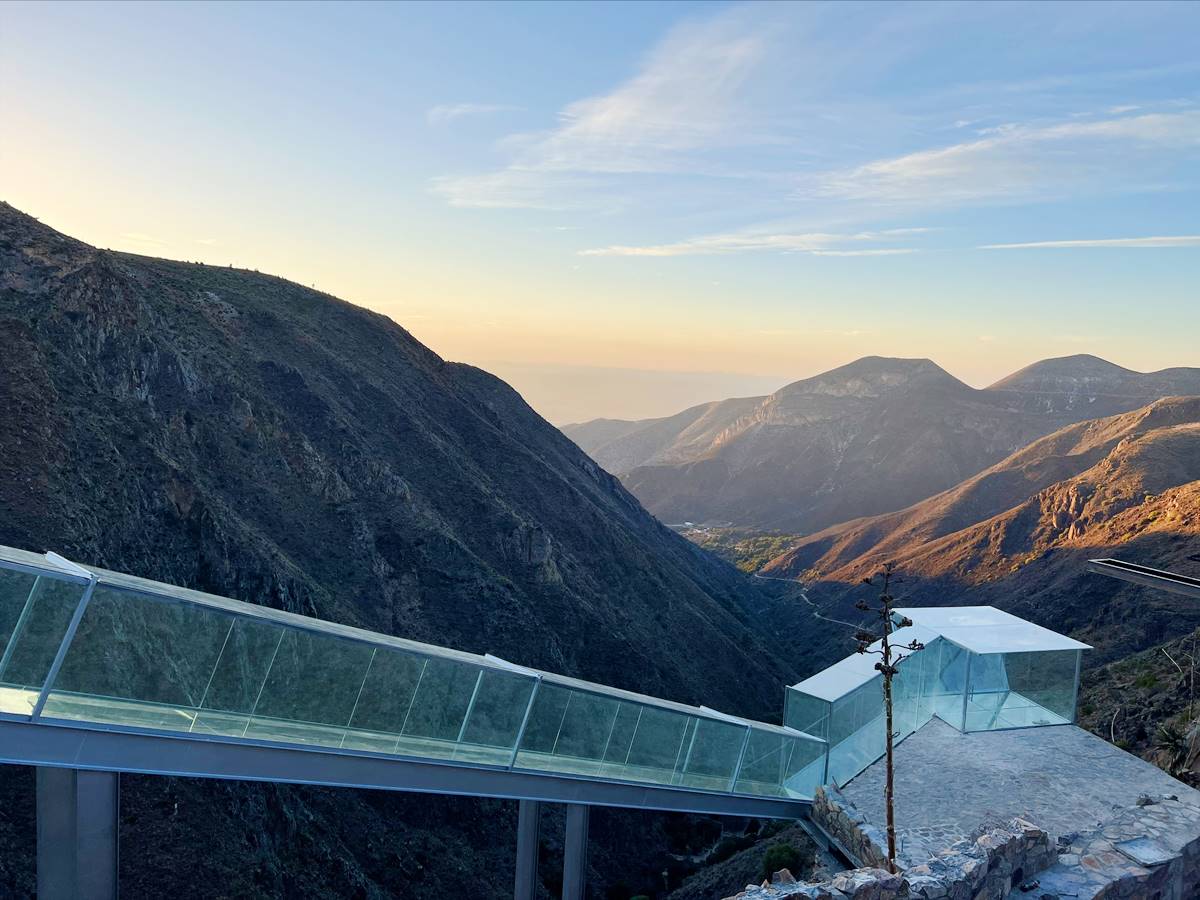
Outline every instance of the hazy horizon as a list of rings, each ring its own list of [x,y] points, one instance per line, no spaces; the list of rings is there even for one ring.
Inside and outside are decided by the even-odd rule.
[[[270,271],[388,315],[445,358],[472,363],[504,376],[553,422],[669,414],[695,402],[760,392],[867,355],[929,357],[963,381],[980,387],[1039,359],[1088,352],[1139,371],[1200,364],[1194,336],[1200,331],[1200,62],[1193,51],[1200,10],[1195,4],[746,4],[64,5],[9,3],[0,7],[7,51],[0,59],[0,100],[6,115],[0,196],[65,233],[105,248]]]

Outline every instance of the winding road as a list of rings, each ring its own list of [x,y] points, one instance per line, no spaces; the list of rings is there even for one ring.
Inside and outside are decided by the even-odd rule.
[[[862,628],[861,623],[851,623],[823,615],[808,596],[806,591],[801,583],[795,579],[766,576],[753,572],[753,578],[785,582],[792,584],[798,589],[799,595],[810,607],[814,617],[830,623],[842,625],[857,629]]]

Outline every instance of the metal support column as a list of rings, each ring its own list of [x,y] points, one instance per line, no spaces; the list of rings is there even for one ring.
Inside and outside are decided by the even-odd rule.
[[[589,806],[581,804],[567,804],[566,815],[563,874],[563,885],[562,900],[584,900],[586,889],[587,857]]]
[[[515,900],[536,900],[538,879],[539,832],[541,805],[539,801],[531,800],[519,800],[519,806],[517,834],[516,869],[514,896]]]
[[[119,777],[117,773],[43,767],[36,769],[37,810],[37,893],[39,900],[116,900],[118,893],[118,825]]]

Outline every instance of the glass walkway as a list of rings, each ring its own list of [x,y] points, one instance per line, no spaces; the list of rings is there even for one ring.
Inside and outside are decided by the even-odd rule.
[[[786,690],[785,726],[767,724],[515,665],[505,661],[383,635],[38,554],[0,547],[0,763],[37,766],[39,896],[52,900],[116,900],[119,772],[126,772],[356,787],[519,800],[515,894],[518,900],[537,896],[538,822],[542,802],[566,803],[563,898],[584,898],[588,810],[591,805],[781,818],[805,820],[819,785],[844,784],[884,754],[885,730],[882,687],[874,656],[854,655]],[[987,606],[897,610],[896,645],[918,639],[924,646],[902,662],[894,685],[896,735],[901,741],[935,716],[964,731],[1070,724],[1074,719],[1081,653],[1088,646]]]
[[[826,741],[794,729],[766,724],[514,665],[503,660],[409,641],[70,562],[54,554],[39,555],[0,546],[0,720],[261,747],[306,748],[381,760],[415,760],[491,771],[562,776],[593,783],[638,784],[691,792],[690,809],[719,811],[736,808],[703,797],[779,799],[778,814],[795,815],[825,777]],[[752,807],[770,815],[770,805]]]

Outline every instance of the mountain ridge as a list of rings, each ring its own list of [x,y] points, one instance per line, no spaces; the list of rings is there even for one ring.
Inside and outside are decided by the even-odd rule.
[[[724,411],[719,403],[702,405],[672,417],[635,423],[608,423],[602,440],[587,424],[563,429],[603,466],[610,467],[652,512],[670,522],[728,523],[743,527],[811,532],[852,519],[897,510],[953,486],[1040,437],[1070,423],[1125,412],[1165,396],[1200,393],[1200,369],[1175,368],[1139,374],[1088,355],[1042,360],[982,390],[970,387],[928,359],[868,357],[785,386],[764,398],[747,398]],[[914,458],[899,460],[907,447]],[[693,427],[702,416],[704,429]]]
[[[99,250],[68,237],[5,204],[0,209],[0,537],[0,543],[36,550],[52,549],[90,563],[365,628],[510,659],[523,664],[754,717],[778,715],[779,686],[792,676],[782,645],[751,622],[758,592],[744,577],[656,522],[621,485],[532,410],[508,385],[477,368],[443,360],[386,317],[271,275]],[[129,853],[172,862],[125,873],[125,892],[203,896],[203,884],[224,883],[232,895],[442,897],[460,883],[455,873],[474,870],[481,891],[498,896],[510,891],[512,812],[507,804],[130,777],[123,785],[123,809],[140,820]],[[594,876],[598,884],[647,866],[655,878],[667,841],[660,818],[642,817],[643,847],[630,848],[619,813],[595,816]],[[16,772],[0,780],[0,830],[30,807]],[[31,873],[0,871],[0,891],[20,895]],[[384,820],[367,843],[355,829]]]

